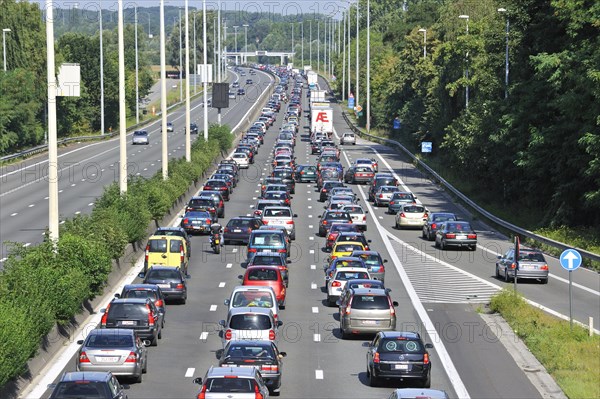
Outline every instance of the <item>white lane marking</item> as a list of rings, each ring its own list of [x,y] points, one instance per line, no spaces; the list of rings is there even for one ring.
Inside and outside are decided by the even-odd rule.
[[[185,377],[188,378],[193,377],[195,370],[195,368],[188,368],[185,374]]]
[[[317,289],[317,284],[313,282],[312,284],[311,282],[311,289]]]
[[[95,204],[92,202],[87,204],[89,205],[87,206],[92,206]]]
[[[258,198],[256,197],[252,197],[252,200],[256,200]]]
[[[315,370],[315,378],[317,379],[321,379],[321,381],[324,377],[323,372],[323,370]]]
[[[316,342],[320,342],[321,340],[321,335],[317,333],[315,334],[313,334],[313,341]]]
[[[315,237],[311,236],[310,235],[309,240],[314,240],[314,238]]]
[[[11,213],[13,214],[9,215],[13,217],[19,214],[15,212],[16,213]]]
[[[309,214],[308,217],[308,218],[312,218],[314,216]]]
[[[313,191],[309,190],[308,189],[307,194],[311,194],[312,192]]]
[[[5,258],[0,259],[0,263],[1,263],[7,260],[6,256]]]
[[[35,204],[31,204],[27,207],[31,208],[35,206]]]
[[[316,270],[316,265],[312,264],[310,266],[311,270]]]
[[[75,214],[77,215],[81,214],[81,211],[76,211]]]
[[[314,254],[316,252],[313,250],[309,250],[310,255],[311,254]]]
[[[217,305],[214,304],[210,306],[209,311],[213,312],[217,310]]]
[[[309,184],[307,184],[307,187],[309,188],[313,187]]]
[[[308,209],[312,209],[312,206],[308,206]]]
[[[383,219],[383,216],[378,216],[379,219]],[[420,208],[415,208],[418,209]],[[421,209],[422,209],[422,208],[421,207]]]
[[[312,197],[311,199],[309,196],[308,201],[312,201]]]
[[[226,268],[232,268],[232,263],[228,263],[226,266]]]
[[[218,286],[220,288],[221,288],[225,287],[226,283],[227,282],[220,282]]]
[[[317,307],[312,307],[312,313],[319,313],[319,308]]]
[[[233,254],[234,253],[237,253],[239,251],[237,250],[239,249],[236,248],[232,249]]]
[[[246,214],[247,217],[251,216],[251,214],[247,213],[249,214]]]
[[[471,398],[450,356],[433,323],[426,311],[408,277],[388,237],[388,233],[379,222],[377,218],[372,218],[374,222],[386,248],[391,258],[392,263],[397,270],[401,278],[403,284],[410,298],[411,302],[431,340],[436,344],[435,349],[439,357],[445,371],[458,397],[466,399]],[[371,212],[374,212],[366,196],[362,187],[357,187],[363,198],[364,202]],[[343,152],[346,162],[350,163],[347,154]],[[339,138],[336,133],[334,128],[335,135]]]
[[[26,243],[22,246],[24,247],[28,247],[32,244],[29,242],[27,243]]]
[[[47,200],[50,198],[47,196],[43,198],[46,200]]]
[[[207,332],[202,332],[199,338],[200,340],[205,341],[207,340],[209,333]]]
[[[310,228],[308,229],[311,229],[315,226],[312,225],[307,226]]]
[[[74,183],[70,185],[72,186],[70,187],[75,187],[76,185],[76,183]]]

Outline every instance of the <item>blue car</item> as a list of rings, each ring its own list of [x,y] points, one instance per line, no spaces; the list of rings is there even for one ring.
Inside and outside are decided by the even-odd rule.
[[[210,213],[205,211],[187,211],[183,217],[181,223],[181,227],[188,233],[210,233],[210,229],[213,219]]]

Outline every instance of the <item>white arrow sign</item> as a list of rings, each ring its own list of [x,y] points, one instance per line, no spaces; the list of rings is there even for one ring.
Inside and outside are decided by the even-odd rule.
[[[561,266],[565,269],[571,271],[577,269],[581,265],[582,259],[580,254],[574,250],[570,249],[566,250],[561,254],[560,259]]]

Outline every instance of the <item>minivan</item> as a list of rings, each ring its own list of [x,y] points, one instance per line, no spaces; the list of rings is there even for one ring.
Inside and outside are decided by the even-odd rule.
[[[250,235],[247,250],[247,259],[251,259],[254,254],[258,252],[275,252],[282,253],[289,257],[289,249],[283,232],[276,230],[262,230],[254,230]]]
[[[167,266],[180,268],[185,276],[187,273],[188,262],[187,249],[187,243],[185,238],[179,236],[161,235],[154,235],[149,238],[145,251],[144,272],[145,274],[149,267],[155,265]]]
[[[391,300],[388,290],[379,288],[358,288],[345,291],[345,295],[338,300],[340,320],[340,329],[343,339],[352,334],[376,333],[380,331],[394,331],[396,328],[396,315],[395,306],[399,306],[397,302]]]

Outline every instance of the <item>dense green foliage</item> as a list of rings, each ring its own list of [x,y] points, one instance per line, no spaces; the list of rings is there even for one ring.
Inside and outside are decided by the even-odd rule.
[[[589,336],[587,330],[577,325],[570,329],[568,321],[560,320],[529,304],[521,297],[516,295],[510,290],[505,290],[492,298],[490,306],[491,310],[501,314],[518,337],[522,339],[534,356],[539,360],[569,398],[597,398],[600,394],[600,386],[598,382],[598,371],[600,367],[600,339],[598,335]]]
[[[209,131],[209,141],[196,140],[192,147],[192,159],[189,163],[182,159],[170,160],[169,165],[169,179],[164,181],[160,170],[150,179],[130,177],[126,195],[120,195],[118,183],[109,186],[98,200],[90,215],[79,215],[62,225],[55,251],[52,244],[47,240],[38,245],[27,247],[15,244],[0,276],[0,387],[24,371],[27,360],[37,351],[42,339],[56,323],[67,324],[80,310],[83,302],[101,293],[112,269],[112,260],[117,260],[122,256],[128,243],[140,242],[146,238],[151,219],[160,220],[185,192],[193,182],[198,180],[221,152],[223,143],[232,142],[230,128],[214,126]]]
[[[399,114],[403,124],[400,134],[403,141],[412,141],[415,151],[422,140],[432,141],[438,162],[460,178],[469,180],[471,186],[487,188],[479,193],[481,198],[530,210],[538,215],[538,226],[597,226],[600,218],[600,4],[590,0],[576,2],[563,0],[483,0],[475,2],[424,0],[408,1],[406,13],[395,0],[371,2],[371,127],[390,131],[394,116]],[[510,20],[509,43],[510,79],[506,100],[504,94],[506,18]],[[355,91],[355,12],[352,8],[352,73],[352,91]],[[365,108],[366,68],[361,60],[360,77],[360,103]],[[366,21],[361,18],[360,59],[366,60]],[[419,28],[427,28],[427,58],[423,57],[423,36]],[[338,85],[343,61],[337,57],[335,67]],[[466,34],[466,20],[457,18],[462,14],[469,15],[469,35]],[[468,84],[470,92],[469,107],[465,107],[465,89]],[[362,16],[366,11],[366,0],[360,2]],[[508,9],[506,13],[497,12],[499,6]],[[365,126],[365,112],[360,123]]]

